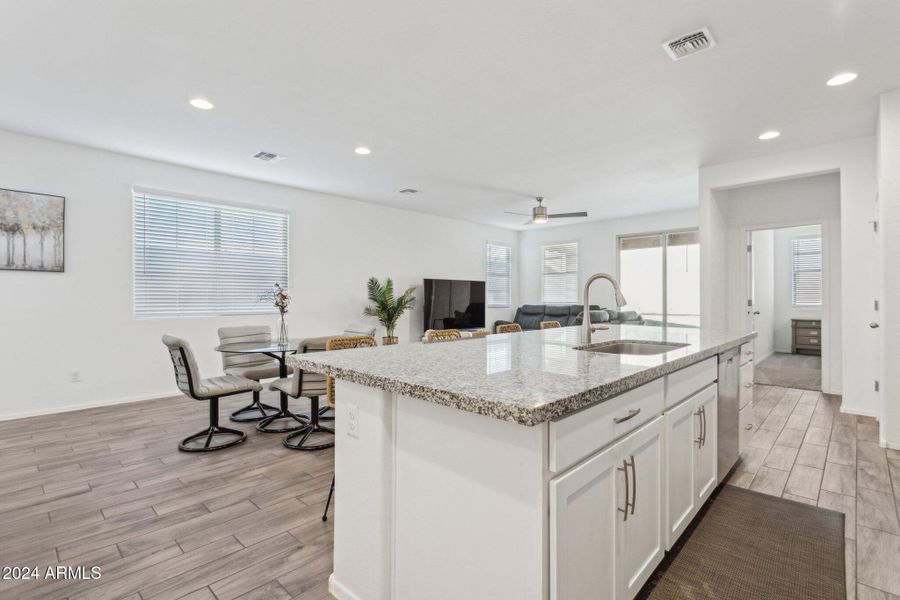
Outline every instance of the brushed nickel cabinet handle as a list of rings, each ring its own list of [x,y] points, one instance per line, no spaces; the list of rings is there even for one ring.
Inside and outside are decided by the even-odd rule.
[[[701,406],[700,409],[702,417],[702,443],[701,447],[705,446],[706,442],[707,430],[707,424],[705,407]]]
[[[637,488],[636,479],[636,474],[635,459],[632,454],[630,458],[630,463],[632,471],[632,491],[631,510],[631,514],[634,515],[635,508],[636,502],[636,492]]]
[[[752,383],[747,383],[743,385],[745,386],[743,387],[748,388],[752,388],[754,384]]]
[[[623,467],[618,468],[617,470],[623,472],[625,477],[625,508],[617,508],[618,511],[624,513],[623,521],[627,521],[628,515],[629,501],[630,493],[629,488],[628,463],[623,458]]]
[[[745,430],[751,430],[753,428],[753,424],[748,424],[745,428]]]
[[[700,407],[693,415],[698,416],[700,429],[699,436],[693,441],[698,444],[698,449],[702,448],[703,442],[703,426],[702,407]]]
[[[613,417],[614,423],[618,424],[629,420],[635,417],[641,412],[640,408],[636,409],[631,409],[625,416],[617,417]]]

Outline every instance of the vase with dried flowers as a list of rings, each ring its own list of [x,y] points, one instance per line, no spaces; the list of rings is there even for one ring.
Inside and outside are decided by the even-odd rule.
[[[277,343],[281,345],[286,345],[289,339],[287,325],[285,319],[285,315],[292,300],[291,296],[287,290],[282,287],[279,283],[275,283],[272,291],[268,292],[262,296],[261,300],[270,301],[279,311],[278,334]]]

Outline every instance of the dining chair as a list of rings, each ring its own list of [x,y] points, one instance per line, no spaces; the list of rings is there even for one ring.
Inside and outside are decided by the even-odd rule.
[[[557,321],[542,321],[540,324],[540,329],[547,329],[560,328],[561,324]]]
[[[222,352],[223,369],[225,373],[244,377],[257,381],[279,377],[279,363],[271,357],[264,354],[243,354]],[[221,344],[249,342],[258,342],[263,343],[271,341],[271,329],[267,326],[235,326],[218,328],[218,336]],[[252,403],[230,414],[231,421],[244,422],[260,421],[268,416],[267,409],[273,414],[277,413],[279,409],[273,406],[260,402],[260,391],[254,391]]]
[[[326,347],[327,351],[331,351],[358,348],[367,347],[375,347],[377,344],[373,336],[342,336],[330,338],[327,342]],[[326,398],[328,403],[331,408],[335,408],[335,389],[334,378],[327,376],[326,387]],[[328,511],[333,495],[335,488],[335,479],[334,475],[322,518],[323,522],[328,520]]]
[[[292,376],[277,379],[269,384],[269,390],[282,392],[295,399],[303,397],[310,399],[310,410],[307,424],[287,435],[283,441],[285,447],[296,450],[311,451],[328,448],[334,445],[333,437],[323,443],[313,443],[311,436],[321,433],[329,436],[334,436],[334,430],[320,424],[321,412],[319,402],[320,397],[326,394],[326,376],[295,367]],[[302,340],[299,345],[297,355],[310,352],[310,340]]]
[[[204,379],[200,377],[196,361],[190,345],[184,340],[170,335],[164,335],[161,340],[168,349],[173,364],[177,386],[185,395],[196,400],[209,402],[209,427],[182,440],[179,444],[179,450],[186,452],[208,452],[231,447],[244,442],[247,436],[244,432],[219,426],[219,398],[249,392],[259,392],[263,386],[257,381],[240,376],[231,374]],[[213,445],[214,438],[220,435],[237,436],[233,439]],[[206,438],[202,446],[191,445],[191,443]]]
[[[462,338],[460,331],[456,329],[447,329],[435,330],[431,329],[426,334],[426,342],[439,342],[457,340]]]
[[[501,324],[496,327],[496,333],[500,334],[505,333],[511,333],[522,332],[522,328],[520,324],[516,323],[511,323],[509,324]]]

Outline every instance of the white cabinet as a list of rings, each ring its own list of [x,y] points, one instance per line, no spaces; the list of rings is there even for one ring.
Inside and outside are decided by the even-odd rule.
[[[739,374],[739,451],[742,452],[746,449],[746,445],[753,433],[758,427],[757,419],[753,411],[754,379],[754,363],[751,358],[740,367]]]
[[[609,448],[597,454],[550,482],[550,557],[551,599],[556,600],[629,600],[634,597],[662,559],[664,552],[663,497],[663,418],[657,418]]]
[[[600,598],[616,599],[617,523],[622,513],[617,509],[626,505],[624,490],[620,489],[624,477],[618,449],[614,446],[598,454],[550,482],[550,571],[552,600],[584,600]]]
[[[696,473],[695,492],[698,508],[702,505],[715,489],[718,477],[717,452],[718,413],[717,408],[717,387],[713,385],[698,393],[693,399],[696,406],[701,426],[700,435],[701,441],[697,443],[697,450],[695,455]]]
[[[717,387],[713,383],[667,412],[665,416],[666,440],[666,505],[665,510],[666,548],[670,549],[717,485]]]
[[[623,513],[618,522],[618,571],[620,579],[620,593],[617,598],[631,600],[639,591],[661,561],[665,553],[664,518],[663,510],[664,500],[664,451],[663,446],[664,424],[661,416],[649,425],[639,430],[621,442],[620,451],[626,476],[630,470],[630,478],[625,479],[631,498],[627,514]]]

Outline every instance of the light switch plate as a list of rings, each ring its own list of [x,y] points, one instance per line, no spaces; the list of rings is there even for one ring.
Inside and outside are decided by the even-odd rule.
[[[347,422],[347,436],[359,439],[359,414],[358,405],[351,403],[345,403],[345,414]]]

